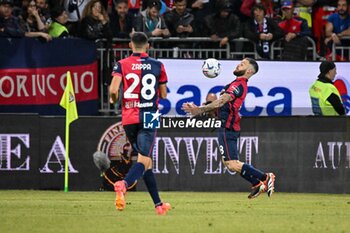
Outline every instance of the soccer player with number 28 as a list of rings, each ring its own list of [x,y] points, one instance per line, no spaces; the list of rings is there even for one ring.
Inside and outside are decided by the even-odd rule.
[[[132,145],[134,151],[138,152],[137,162],[130,169],[124,180],[118,181],[114,184],[116,195],[115,205],[118,210],[123,210],[125,207],[125,196],[128,186],[133,184],[136,180],[142,177],[145,183],[151,197],[155,205],[156,213],[164,216],[171,207],[169,203],[163,203],[160,199],[155,178],[152,169],[152,165],[151,154],[153,150],[154,142],[156,135],[156,129],[150,128],[144,128],[144,117],[145,113],[154,113],[154,117],[158,117],[158,98],[166,98],[167,94],[167,76],[163,64],[155,59],[149,57],[146,52],[149,47],[147,36],[141,32],[135,32],[131,37],[131,41],[129,45],[133,52],[130,56],[117,62],[114,67],[112,74],[113,78],[110,87],[111,103],[115,103],[118,98],[119,91],[121,84],[123,88],[122,105],[122,123],[127,137]]]
[[[238,153],[237,142],[240,132],[240,121],[239,110],[241,107],[248,91],[247,82],[254,74],[258,72],[258,64],[254,59],[248,58],[244,58],[232,73],[238,77],[223,88],[220,98],[207,105],[197,106],[192,103],[184,103],[182,107],[184,111],[193,115],[194,116],[209,112],[217,108],[220,110],[218,116],[222,121],[222,126],[219,130],[218,136],[219,148],[223,162],[229,170],[239,173],[245,179],[252,184],[252,190],[248,197],[250,199],[259,196],[262,192],[267,192],[268,196],[270,197],[274,191],[274,187],[275,175],[272,173],[264,173],[261,171],[248,164],[240,162],[238,159]]]

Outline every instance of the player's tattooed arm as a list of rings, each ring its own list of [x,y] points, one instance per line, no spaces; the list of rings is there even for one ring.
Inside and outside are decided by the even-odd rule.
[[[182,108],[185,112],[189,113],[193,116],[199,115],[205,112],[208,112],[213,110],[222,106],[233,99],[230,94],[226,93],[225,93],[221,95],[220,98],[214,101],[207,105],[199,106],[194,105],[196,104],[190,103],[184,103],[182,107]]]
[[[199,108],[201,112],[201,113],[208,112],[210,111],[221,107],[226,103],[232,100],[231,94],[225,93],[221,95],[219,99],[215,100],[209,104],[207,105],[200,106]]]

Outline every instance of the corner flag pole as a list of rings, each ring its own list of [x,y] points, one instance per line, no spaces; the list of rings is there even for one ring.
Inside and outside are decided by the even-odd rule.
[[[66,108],[66,115],[65,136],[65,169],[64,188],[64,192],[68,192],[68,176],[69,172],[68,168],[69,158],[69,129],[70,123],[77,119],[78,119],[77,109],[76,105],[76,101],[75,97],[74,90],[71,79],[71,75],[69,71],[67,73],[66,83],[66,87],[60,102],[60,106],[62,106],[65,110]]]
[[[68,118],[66,117],[65,134],[65,149],[66,153],[65,160],[65,167],[64,184],[64,192],[68,192],[68,174],[69,174],[68,170],[69,152],[69,125],[70,125],[67,121]]]

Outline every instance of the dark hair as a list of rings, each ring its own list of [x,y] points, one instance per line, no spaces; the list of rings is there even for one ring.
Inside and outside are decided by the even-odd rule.
[[[161,4],[160,0],[150,0],[147,5],[149,9],[150,8],[155,7],[159,12],[162,6],[161,5]]]
[[[4,5],[7,4],[11,6],[12,8],[14,4],[13,0],[1,0],[0,3],[0,5]]]
[[[142,32],[134,32],[131,36],[131,42],[137,47],[141,47],[146,44],[148,43],[148,38],[146,34]]]
[[[244,58],[249,61],[249,62],[253,67],[255,71],[254,74],[258,72],[259,68],[258,64],[257,64],[256,60],[255,60],[251,58]]]
[[[232,11],[232,5],[230,1],[228,0],[220,0],[216,1],[215,7],[217,12],[220,12],[225,10]]]
[[[59,6],[54,7],[51,11],[50,13],[53,20],[54,19],[55,19],[59,17],[65,10],[66,9],[62,6],[58,5]]]
[[[256,4],[251,8],[251,17],[255,18],[254,17],[254,11],[257,9],[259,9],[263,11],[265,16],[266,12],[266,9],[264,5],[260,3]]]
[[[320,73],[321,74],[325,75],[326,74],[331,70],[335,68],[336,67],[334,62],[330,61],[322,61],[319,67]]]
[[[114,6],[116,6],[121,3],[126,3],[128,6],[128,0],[113,0]]]
[[[177,3],[185,1],[188,2],[187,0],[174,0],[174,3]]]

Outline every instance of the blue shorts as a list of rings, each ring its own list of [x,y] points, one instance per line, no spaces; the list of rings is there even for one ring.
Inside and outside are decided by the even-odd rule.
[[[138,153],[139,153],[144,156],[151,157],[153,149],[156,136],[156,129],[145,129],[143,128],[143,124],[130,124],[128,125],[124,125],[123,127],[125,131],[127,137],[132,146],[133,150]]]
[[[224,128],[220,128],[218,133],[219,149],[221,155],[223,160],[226,161],[235,160],[239,160],[238,149],[237,142],[240,135],[240,132],[235,131]]]

